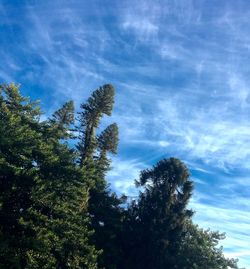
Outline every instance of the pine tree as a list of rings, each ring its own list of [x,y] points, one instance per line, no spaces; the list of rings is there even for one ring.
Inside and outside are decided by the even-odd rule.
[[[136,184],[145,190],[140,193],[138,201],[133,203],[129,208],[127,214],[127,219],[125,229],[126,230],[124,242],[128,263],[123,264],[121,268],[176,268],[176,259],[180,246],[181,239],[184,234],[185,222],[191,218],[193,212],[187,208],[187,204],[191,196],[193,188],[192,182],[189,179],[189,174],[187,169],[182,162],[174,158],[165,159],[157,163],[152,169],[148,169],[141,172],[140,180]]]
[[[88,209],[88,176],[91,172],[77,166],[76,161],[77,156],[73,150],[68,147],[66,141],[64,144],[59,143],[60,139],[65,139],[69,131],[69,126],[74,122],[73,111],[73,102],[68,102],[53,115],[53,120],[44,123],[44,133],[46,137],[43,146],[43,157],[38,159],[37,164],[40,170],[41,176],[33,190],[33,205],[30,211],[30,219],[35,221],[29,223],[38,235],[41,246],[36,252],[32,251],[29,255],[31,263],[31,268],[40,268],[44,261],[41,257],[41,253],[45,250],[45,256],[50,256],[51,263],[48,268],[68,269],[79,268],[96,268],[96,259],[97,253],[94,248],[88,244],[88,240],[90,233],[88,226],[89,221],[87,209]]]
[[[63,128],[63,125],[68,126],[73,123],[74,123],[74,105],[73,101],[69,101],[65,103],[62,108],[61,108],[55,112],[54,113],[52,116],[53,117],[52,122],[57,123],[60,127],[60,124]]]
[[[152,169],[147,169],[141,172],[140,178],[135,184],[142,189],[137,201],[133,201],[129,206],[124,216],[125,219],[123,227],[122,240],[123,257],[118,267],[122,269],[127,269],[131,268],[136,269],[143,268],[150,269],[154,268],[199,269],[228,269],[226,268],[238,269],[237,260],[225,258],[222,249],[217,246],[220,240],[225,238],[224,234],[202,229],[192,223],[192,219],[193,211],[187,208],[188,202],[192,194],[193,184],[189,177],[189,172],[185,165],[179,160],[174,158],[160,160]]]
[[[191,222],[188,222],[186,226],[186,231],[185,235],[182,239],[181,249],[177,258],[178,268],[185,269],[193,268],[194,269],[212,269],[216,268],[223,269],[227,269],[231,268],[234,269],[238,269],[237,260],[233,259],[229,259],[224,256],[222,247],[218,247],[219,241],[225,239],[225,234],[202,229],[195,225]]]
[[[40,110],[27,99],[22,97],[15,85],[2,85],[0,104],[1,108],[0,137],[1,144],[0,151],[1,192],[0,197],[0,231],[1,241],[0,245],[1,251],[0,268],[21,269],[69,269],[84,268],[92,269],[96,268],[96,257],[98,253],[89,243],[90,232],[88,226],[89,222],[88,211],[88,198],[89,175],[93,171],[88,171],[78,166],[76,160],[78,156],[67,144],[66,139],[69,133],[69,127],[73,122],[73,102],[67,103],[53,115],[53,119],[43,122],[39,122]]]
[[[81,155],[81,163],[82,165],[87,158],[91,158],[97,146],[96,129],[98,128],[101,119],[104,114],[110,116],[112,112],[114,100],[114,96],[115,92],[113,86],[109,84],[107,84],[94,91],[93,93],[86,103],[83,103],[81,106],[82,111],[80,113],[80,129],[79,127],[80,133],[80,141],[78,144],[78,148]]]
[[[97,181],[99,178],[101,182],[100,182],[96,182],[96,186],[99,183],[105,188],[106,186],[105,175],[108,170],[109,170],[110,166],[110,161],[107,155],[108,153],[117,154],[118,138],[119,134],[118,127],[116,123],[114,123],[110,125],[103,131],[101,133],[97,138],[97,149],[96,149],[99,154],[99,156],[94,156],[96,168],[98,174],[97,177]]]
[[[74,105],[73,101],[68,101],[58,110],[53,114],[51,119],[48,121],[50,129],[54,131],[54,135],[60,139],[74,138],[73,137],[71,133],[70,126],[74,123],[75,119],[74,112]],[[49,132],[49,129],[45,131]]]
[[[92,95],[87,101],[81,105],[80,120],[80,136],[78,147],[80,158],[80,163],[82,167],[95,167],[95,172],[92,179],[92,186],[90,186],[89,212],[91,217],[91,228],[95,231],[92,237],[92,241],[99,250],[102,250],[102,254],[99,255],[98,262],[99,268],[116,268],[117,261],[121,257],[120,253],[121,249],[119,244],[119,235],[121,228],[121,222],[123,209],[119,205],[125,201],[119,198],[113,193],[109,189],[105,176],[110,167],[110,160],[107,155],[110,153],[115,154],[117,150],[118,140],[118,126],[114,123],[110,125],[98,135],[96,135],[101,119],[105,115],[111,116],[114,100],[114,89],[112,85],[107,84],[94,91]]]
[[[25,268],[27,261],[27,251],[34,242],[33,238],[35,235],[34,231],[28,227],[24,227],[20,221],[26,214],[27,210],[31,205],[31,197],[30,193],[35,183],[37,175],[37,171],[34,159],[34,150],[38,147],[41,135],[39,131],[40,128],[39,123],[40,110],[36,103],[30,102],[28,98],[22,97],[19,93],[19,87],[13,84],[8,85],[0,85],[0,179],[0,268]]]
[[[186,207],[194,189],[187,167],[179,160],[174,158],[164,159],[151,168],[142,171],[139,180],[135,182],[141,191],[138,200],[131,203],[126,210],[124,207],[125,197],[119,197],[110,191],[109,186],[105,178],[107,172],[110,168],[109,154],[116,154],[118,142],[118,128],[115,122],[99,133],[99,126],[103,115],[111,115],[114,101],[114,88],[110,85],[105,85],[94,92],[87,102],[81,105],[79,129],[80,133],[76,150],[68,145],[72,144],[74,125],[74,105],[72,101],[66,103],[47,120],[40,121],[41,112],[37,102],[33,102],[21,96],[18,85],[0,85],[0,269],[105,269],[150,269],[154,268],[199,269],[238,269],[237,260],[225,258],[222,251],[218,246],[219,240],[225,238],[223,234],[204,230],[193,224],[191,218],[194,212]]]

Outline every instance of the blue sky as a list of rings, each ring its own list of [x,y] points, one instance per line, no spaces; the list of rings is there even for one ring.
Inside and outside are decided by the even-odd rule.
[[[117,88],[116,105],[111,119],[105,118],[103,125],[116,121],[120,128],[120,140],[119,153],[114,159],[109,178],[114,190],[132,195],[137,194],[132,183],[140,170],[150,166],[163,157],[175,156],[185,161],[192,173],[192,177],[195,182],[195,191],[190,206],[196,210],[195,220],[201,227],[216,229],[227,233],[227,238],[223,243],[227,256],[238,257],[241,265],[250,268],[250,95],[250,1],[231,0],[199,0],[195,1],[187,0],[150,0],[146,1],[130,0],[122,1],[108,0],[78,1],[70,0],[36,1],[0,0],[0,78],[1,82],[16,82],[22,84],[22,93],[41,100],[41,105],[48,115],[69,99],[75,100],[77,106],[89,96],[90,92],[105,83],[111,83]]]

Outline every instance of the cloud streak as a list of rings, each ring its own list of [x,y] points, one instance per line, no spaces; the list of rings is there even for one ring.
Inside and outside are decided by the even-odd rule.
[[[250,41],[249,3],[245,1],[221,1],[215,4],[205,1],[177,1],[147,0],[102,2],[96,1],[50,1],[34,2],[28,1],[15,5],[3,0],[0,4],[1,26],[3,34],[0,40],[0,62],[1,66],[0,79],[4,82],[14,81],[23,84],[22,92],[40,100],[50,114],[69,98],[75,100],[77,106],[89,96],[90,92],[102,84],[112,82],[117,89],[116,104],[112,118],[104,118],[103,125],[116,121],[120,127],[120,139],[119,154],[112,164],[114,168],[108,176],[112,188],[120,193],[124,192],[133,196],[137,194],[133,186],[133,180],[138,177],[140,170],[150,166],[163,157],[175,156],[185,161],[190,169],[196,187],[191,205],[197,211],[196,220],[201,226],[227,231],[228,236],[225,244],[227,255],[235,255],[240,258],[242,265],[249,266],[249,213],[248,197],[250,197],[249,187],[250,157],[250,80],[249,71]]]

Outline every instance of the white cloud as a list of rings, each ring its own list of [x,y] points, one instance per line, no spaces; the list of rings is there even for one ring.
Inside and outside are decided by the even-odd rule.
[[[112,163],[112,168],[109,172],[107,176],[107,178],[111,184],[115,189],[120,191],[120,192],[130,196],[137,195],[138,192],[135,187],[134,180],[139,178],[140,171],[146,168],[145,164],[138,160],[129,160],[117,158],[113,158]]]
[[[9,16],[9,10],[0,4],[3,22],[9,25],[13,22],[23,30],[20,40],[10,30],[7,35],[13,35],[11,41],[19,40],[14,53],[7,48],[0,53],[1,66],[5,68],[0,73],[0,77],[7,81],[13,81],[16,77],[34,85],[39,85],[52,103],[51,111],[60,106],[64,100],[74,98],[77,107],[96,88],[106,82],[112,82],[117,87],[116,104],[112,120],[120,125],[120,144],[122,149],[118,158],[114,158],[113,167],[108,176],[115,190],[129,194],[136,194],[132,180],[138,177],[139,171],[151,165],[159,158],[170,154],[184,157],[189,167],[203,174],[203,178],[193,177],[197,184],[196,197],[191,203],[197,211],[197,220],[201,226],[227,231],[228,235],[226,246],[234,248],[230,254],[236,253],[240,258],[249,254],[249,235],[243,235],[244,231],[249,232],[249,211],[248,200],[235,187],[240,186],[245,192],[249,186],[249,178],[236,176],[228,182],[216,172],[221,169],[228,171],[232,168],[245,169],[248,174],[250,167],[250,135],[249,65],[248,61],[250,44],[249,31],[249,12],[239,8],[236,2],[225,5],[221,2],[215,10],[205,2],[161,0],[153,1],[136,0],[103,7],[80,4],[75,7],[66,1],[55,1],[60,8],[53,10],[55,3],[37,4],[24,8],[20,21],[14,16]],[[214,199],[218,199],[218,206],[211,205]],[[212,187],[215,196],[209,197]],[[127,157],[130,152],[133,156],[131,161]],[[105,118],[104,125],[110,120]],[[16,51],[22,54],[19,58]],[[211,186],[217,180],[218,184]]]
[[[226,256],[233,258],[240,258],[240,265],[245,266],[250,265],[249,261],[250,255],[249,249],[250,231],[250,209],[249,204],[244,203],[247,201],[240,201],[236,198],[235,204],[237,207],[237,209],[232,208],[231,200],[225,200],[218,198],[218,202],[216,206],[201,203],[199,200],[203,198],[209,199],[210,201],[214,202],[215,197],[204,196],[204,194],[198,194],[196,191],[196,196],[191,203],[191,207],[196,210],[195,220],[201,227],[206,228],[210,228],[213,230],[218,230],[221,232],[226,232],[226,239],[221,243],[224,247]],[[242,202],[247,208],[242,208]]]
[[[148,39],[152,35],[156,34],[158,31],[158,26],[154,24],[154,23],[147,19],[139,19],[132,16],[128,16],[123,23],[123,25],[124,29],[128,30],[132,30],[131,29],[137,33],[140,39]]]
[[[232,110],[232,106],[237,105],[237,100],[233,99],[225,104],[223,100],[209,104],[206,99],[203,106],[192,106],[188,100],[190,96],[181,93],[173,97],[169,96],[168,100],[162,100],[158,102],[158,117],[157,122],[164,131],[165,137],[174,136],[176,139],[174,145],[177,149],[187,151],[191,157],[195,156],[215,165],[237,165],[249,167],[250,155],[250,124],[247,119],[247,115],[243,112],[240,121],[238,115],[239,112]]]
[[[250,89],[247,85],[246,82],[235,73],[234,73],[230,75],[228,83],[229,83],[229,86],[232,93],[232,97],[239,100],[239,102],[242,107],[246,107],[248,104],[250,100],[248,98],[250,94]]]

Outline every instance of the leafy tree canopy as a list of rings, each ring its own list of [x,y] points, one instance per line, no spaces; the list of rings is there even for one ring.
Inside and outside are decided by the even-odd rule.
[[[76,121],[73,101],[67,102],[45,121],[41,121],[40,117],[42,113],[38,104],[21,95],[18,86],[14,84],[0,84],[0,269],[163,269],[215,269],[238,268],[236,260],[225,258],[222,248],[218,246],[220,240],[224,238],[224,234],[201,229],[192,222],[193,211],[187,206],[194,190],[188,169],[183,162],[175,158],[163,159],[151,168],[142,171],[136,185],[140,189],[138,199],[127,205],[125,196],[119,197],[111,190],[105,176],[111,165],[110,154],[117,154],[119,127],[114,123],[101,130],[100,125],[103,116],[111,116],[114,102],[115,89],[112,85],[106,84],[94,91],[87,101],[82,104]],[[69,140],[74,143],[76,147],[70,146]]]

